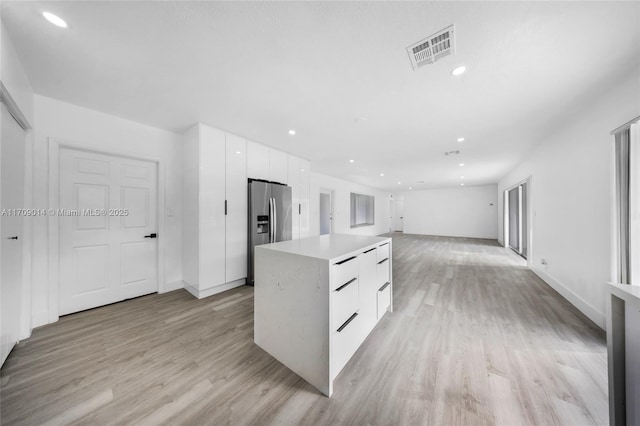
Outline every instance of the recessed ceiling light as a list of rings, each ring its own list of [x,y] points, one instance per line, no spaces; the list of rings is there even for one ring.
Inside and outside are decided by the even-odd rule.
[[[412,190],[412,187],[409,187],[409,190]]]
[[[241,151],[236,151],[236,154],[241,154]]]
[[[384,173],[380,173],[380,176],[383,177],[384,175]]]
[[[461,179],[464,179],[464,176],[460,176]]]
[[[295,135],[296,133],[296,131],[292,129],[287,132],[291,135]]]
[[[459,163],[459,166],[462,167],[466,164],[463,163]]]
[[[453,76],[457,76],[461,75],[466,71],[466,67],[464,66],[459,66],[454,69],[453,69],[451,73]]]
[[[305,170],[306,169],[301,169],[301,172],[304,172]]]
[[[62,19],[56,15],[49,12],[42,12],[43,16],[51,23],[59,27],[63,28],[67,28],[68,26],[66,22]]]
[[[350,158],[349,163],[353,163],[356,161],[352,159],[351,160]]]
[[[461,183],[460,186],[464,186],[464,183]]]
[[[457,139],[457,142],[464,142],[465,139],[462,137],[461,137]]]
[[[396,183],[399,185],[402,183],[399,181]]]

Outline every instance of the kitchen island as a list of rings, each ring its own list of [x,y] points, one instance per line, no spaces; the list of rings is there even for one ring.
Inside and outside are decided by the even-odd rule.
[[[254,342],[327,396],[333,393],[333,381],[385,313],[392,310],[392,243],[390,238],[334,234],[256,246],[255,254]]]

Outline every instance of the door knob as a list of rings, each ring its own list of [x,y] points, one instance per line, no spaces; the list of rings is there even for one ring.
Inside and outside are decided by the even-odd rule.
[[[144,238],[157,238],[157,234],[155,233],[151,233],[151,234],[144,236]]]
[[[14,240],[18,240],[18,236],[12,236],[14,237],[9,237],[6,239]]]

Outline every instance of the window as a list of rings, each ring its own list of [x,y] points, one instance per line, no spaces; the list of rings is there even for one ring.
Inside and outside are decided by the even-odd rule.
[[[375,197],[356,193],[351,193],[351,228],[374,225],[375,210]]]

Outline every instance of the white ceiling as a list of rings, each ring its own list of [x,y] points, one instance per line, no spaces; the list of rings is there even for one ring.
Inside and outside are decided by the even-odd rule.
[[[525,157],[528,151],[565,118],[640,64],[640,2],[131,2],[2,2],[2,16],[36,93],[180,133],[197,120],[312,160],[313,170],[387,190],[458,185],[462,174],[467,185],[494,183]],[[455,24],[457,53],[434,64],[413,71],[405,47],[451,24]],[[45,9],[68,21],[70,29],[56,28],[41,17]],[[462,63],[468,70],[462,77],[451,77],[451,70]],[[462,150],[459,157],[444,157],[444,151]],[[288,129],[296,129],[296,136],[288,135]],[[467,139],[462,143],[455,142],[460,135]]]

